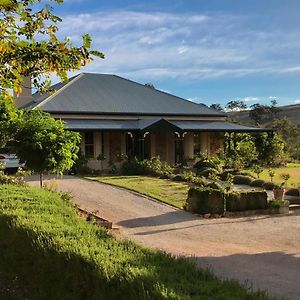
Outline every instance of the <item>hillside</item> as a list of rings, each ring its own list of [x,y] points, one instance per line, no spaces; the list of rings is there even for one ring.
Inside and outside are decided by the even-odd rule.
[[[281,110],[278,114],[278,118],[286,118],[288,119],[292,122],[297,125],[300,125],[300,104],[294,104],[296,105],[292,105],[280,106],[279,109]],[[230,117],[237,121],[242,123],[245,124],[252,124],[253,126],[254,122],[249,118],[249,111],[241,111],[237,112],[232,112],[228,113]],[[270,121],[271,120],[268,119],[264,120],[263,125],[267,125]]]

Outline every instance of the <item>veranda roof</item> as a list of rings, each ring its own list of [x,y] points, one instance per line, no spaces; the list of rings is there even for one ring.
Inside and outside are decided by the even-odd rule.
[[[86,131],[91,130],[118,130],[122,131],[124,130],[129,131],[133,130],[145,132],[176,132],[174,131],[183,132],[187,131],[218,132],[269,132],[273,131],[272,129],[251,127],[223,121],[193,121],[177,120],[155,119],[133,120],[101,120],[79,119],[67,119],[65,122],[70,130]]]

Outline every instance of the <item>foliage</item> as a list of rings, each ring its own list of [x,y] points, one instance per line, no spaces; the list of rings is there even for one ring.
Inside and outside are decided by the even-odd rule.
[[[280,173],[280,178],[284,180],[285,184],[286,187],[287,185],[287,183],[290,178],[291,177],[289,173],[282,173],[281,175]]]
[[[257,103],[256,103],[250,106],[251,110],[249,112],[249,117],[254,121],[259,124],[260,124],[264,121],[270,121],[276,118],[280,110],[277,106],[277,102],[274,98],[269,105],[264,105]]]
[[[233,111],[245,110],[247,107],[246,103],[244,101],[238,100],[231,100],[233,101],[229,101],[226,105],[226,110]]]
[[[263,188],[266,190],[274,190],[275,184],[272,182],[266,182],[262,185],[262,189]]]
[[[276,199],[268,201],[268,207],[271,208],[278,208],[282,207],[289,206],[289,201],[287,200]]]
[[[91,171],[87,164],[88,164],[88,160],[80,150],[77,154],[77,159],[76,159],[74,164],[72,167],[71,172],[75,174],[87,174],[91,173]]]
[[[226,202],[226,211],[232,211],[230,212],[238,211],[255,210],[262,209],[266,209],[268,204],[267,203],[267,196],[266,192],[262,191],[235,191],[228,194],[227,193]]]
[[[213,175],[218,175],[219,173],[219,171],[213,168],[205,168],[207,169],[202,169],[202,171],[198,172],[198,176],[203,177],[209,177]]]
[[[29,173],[19,168],[17,172],[14,176],[12,175],[8,175],[4,173],[4,169],[0,164],[0,184],[10,184],[21,185],[25,185],[25,176]]]
[[[274,134],[273,138],[266,133],[262,133],[264,134],[255,135],[254,138],[256,148],[259,149],[258,153],[257,162],[261,164],[262,165],[273,166],[277,166],[281,165],[284,160],[284,144],[279,135],[275,134]]]
[[[300,195],[299,189],[293,188],[292,189],[288,189],[285,193],[285,195],[299,197]]]
[[[196,213],[203,214],[211,213],[212,214],[222,214],[226,211],[241,211],[261,209],[267,209],[267,196],[266,192],[262,191],[229,191],[227,192],[221,189],[215,189],[208,187],[191,187],[188,193],[188,198],[186,204],[186,210]]]
[[[224,212],[224,202],[223,195],[224,197],[224,192],[218,189],[214,189],[206,187],[191,187],[189,190],[185,208],[186,210],[194,213],[203,214],[211,213],[212,214],[218,214],[222,215]]]
[[[213,103],[215,104],[211,104],[210,107],[212,109],[219,111],[223,111],[223,107],[219,104],[217,103]]]
[[[135,157],[132,159],[125,161],[121,166],[121,173],[125,175],[150,175],[159,176],[171,174],[173,173],[173,168],[169,165],[166,163],[161,161],[159,156],[150,159],[141,161]]]
[[[92,60],[92,55],[104,58],[103,54],[97,51],[90,50],[91,46],[91,37],[87,34],[82,35],[82,45],[76,48],[68,38],[61,40],[57,37],[58,25],[62,20],[52,13],[53,9],[47,2],[43,7],[40,0],[8,0],[0,2],[0,30],[1,34],[0,47],[0,92],[5,99],[9,96],[4,91],[11,88],[19,95],[22,90],[23,76],[31,76],[34,85],[38,90],[43,92],[47,90],[50,85],[50,78],[52,71],[63,80],[67,80],[67,72],[76,70],[85,65]],[[52,1],[58,3],[64,2],[61,0]]]
[[[239,184],[250,185],[250,184],[253,180],[253,178],[249,176],[243,175],[236,175],[234,176],[233,177],[233,181],[235,184]]]
[[[265,181],[261,179],[257,179],[253,180],[250,184],[251,187],[262,187],[264,185]]]
[[[275,173],[274,169],[271,169],[271,167],[268,171],[268,175],[270,176],[271,182],[273,182],[273,179],[276,173]]]
[[[284,118],[285,119],[277,119],[273,120],[271,126],[276,132],[280,137],[284,143],[284,150],[288,155],[291,158],[296,160],[300,160],[300,127],[299,125],[295,125],[290,121],[288,119]]]
[[[41,174],[45,172],[54,172],[60,174],[64,171],[71,169],[77,157],[79,146],[80,137],[78,133],[65,130],[65,124],[61,121],[57,121],[50,115],[39,110],[33,110],[31,111],[25,111],[22,118],[18,120],[16,127],[16,131],[14,135],[14,141],[11,142],[11,146],[13,150],[28,169],[37,172]]]
[[[256,174],[258,179],[260,178],[260,174],[263,172],[263,168],[261,166],[257,165],[254,165],[252,169],[255,174]]]
[[[197,157],[197,161],[194,166],[198,171],[201,171],[208,168],[216,169],[220,169],[222,166],[222,162],[219,157],[215,156],[208,157],[200,153]]]

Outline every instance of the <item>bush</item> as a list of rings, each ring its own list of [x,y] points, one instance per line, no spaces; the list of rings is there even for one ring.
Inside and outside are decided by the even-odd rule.
[[[132,159],[125,161],[121,166],[121,173],[125,175],[145,175],[164,176],[168,176],[168,174],[172,174],[173,170],[173,168],[169,165],[167,163],[161,162],[159,157],[154,157],[149,160],[145,160],[141,161],[136,158],[136,157]]]
[[[188,194],[188,198],[185,206],[186,210],[192,212],[202,214],[210,213],[213,214],[224,214],[224,199],[225,201],[226,210],[231,212],[238,211],[265,209],[268,207],[267,197],[267,193],[264,191],[246,191],[238,192],[236,191],[227,193],[226,194],[222,188],[218,189],[213,188],[209,187],[194,187],[190,188]]]
[[[276,185],[272,182],[266,182],[261,186],[266,190],[273,190],[275,186]]]
[[[237,175],[237,171],[233,169],[227,169],[225,170],[220,174],[219,175],[221,179],[222,181],[223,179],[223,181],[227,179],[228,175],[228,174]]]
[[[193,187],[189,189],[187,202],[185,207],[187,211],[200,214],[212,213],[213,214],[224,214],[224,202],[223,195],[224,195],[222,191],[209,188],[205,187]]]
[[[180,182],[184,182],[185,180],[185,176],[184,178],[183,174],[178,174],[174,176],[173,179],[175,181]]]
[[[126,161],[121,165],[121,173],[125,175],[144,175],[146,172],[144,163],[136,158],[135,156],[133,159]]]
[[[0,170],[0,184],[8,184],[21,185],[25,185],[25,176],[27,175],[26,171],[25,171],[20,168],[19,168],[17,173],[13,176],[6,175],[3,170]]]
[[[214,181],[215,182],[210,182],[205,184],[207,185],[204,186],[214,189],[219,190],[223,190],[223,186],[219,183]]]
[[[293,188],[292,189],[288,189],[285,193],[285,195],[298,197],[300,196],[299,189]]]
[[[198,171],[209,168],[216,169],[220,169],[222,165],[221,162],[221,160],[217,157],[211,157],[209,158],[202,155],[201,155],[197,158],[199,159],[194,166]]]
[[[263,191],[248,191],[236,192],[236,191],[228,194],[226,198],[226,210],[231,212],[238,211],[253,210],[262,209],[266,209],[268,205],[267,198],[267,193]]]
[[[257,180],[253,180],[250,184],[251,187],[262,187],[265,182],[264,180],[260,179],[255,179]]]
[[[274,199],[274,200],[269,201],[268,203],[268,207],[271,208],[278,208],[282,207],[287,206],[289,205],[289,201],[287,200]]]
[[[199,172],[198,174],[199,176],[208,177],[212,175],[218,175],[219,173],[219,171],[215,169],[211,168],[206,168],[208,169],[205,169]]]
[[[204,177],[197,177],[199,176],[195,177],[193,180],[193,183],[198,186],[206,186],[208,182]]]
[[[233,178],[233,183],[236,184],[241,184],[250,185],[250,184],[253,180],[253,178],[249,176],[241,175],[235,175]]]

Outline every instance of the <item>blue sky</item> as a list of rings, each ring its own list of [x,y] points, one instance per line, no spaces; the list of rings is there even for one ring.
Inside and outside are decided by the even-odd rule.
[[[93,39],[93,47],[104,52],[106,56],[105,60],[97,59],[82,70],[87,72],[112,73],[143,83],[151,82],[157,88],[188,99],[206,104],[217,103],[225,104],[229,101],[238,99],[247,101],[248,105],[268,102],[275,97],[280,105],[300,103],[300,16],[300,0],[160,0],[144,1],[114,0],[106,1],[84,0],[65,0],[64,4],[55,6],[55,13],[63,18],[60,32],[60,36],[69,36],[76,44],[84,33],[90,33]]]

